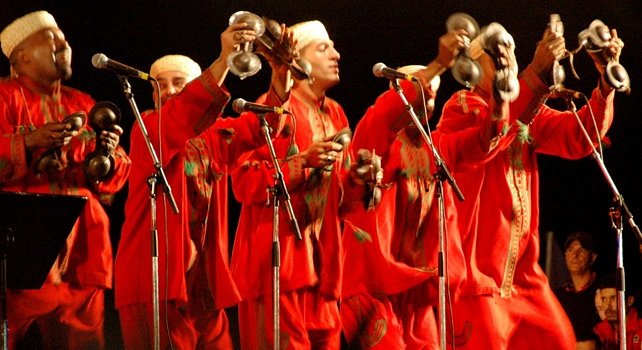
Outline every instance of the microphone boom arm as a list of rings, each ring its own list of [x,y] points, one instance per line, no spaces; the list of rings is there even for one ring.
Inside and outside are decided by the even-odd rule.
[[[642,233],[634,220],[633,216],[625,202],[623,197],[620,193],[603,161],[601,156],[596,149],[589,135],[581,121],[577,113],[577,109],[572,99],[568,99],[568,103],[571,111],[572,111],[575,118],[578,123],[584,137],[587,141],[591,149],[592,156],[596,161],[603,175],[613,194],[614,200],[619,203],[624,210],[624,215],[631,228],[637,236],[640,242],[642,242]]]

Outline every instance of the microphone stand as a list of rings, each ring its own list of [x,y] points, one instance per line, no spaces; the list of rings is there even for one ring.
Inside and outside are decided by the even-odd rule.
[[[287,188],[283,179],[284,177],[279,165],[278,161],[270,135],[270,128],[265,117],[265,113],[257,114],[260,120],[261,129],[267,145],[272,163],[275,170],[274,179],[275,179],[274,186],[268,188],[268,197],[266,205],[270,206],[270,201],[272,201],[273,209],[272,248],[272,279],[273,331],[273,349],[276,350],[280,349],[280,251],[279,226],[279,201],[284,200],[286,209],[297,239],[302,239],[300,228],[296,219]]]
[[[597,151],[577,112],[576,104],[573,101],[572,96],[568,96],[566,100],[568,107],[574,115],[582,133],[591,148],[592,156],[596,161],[603,175],[613,194],[615,203],[613,208],[611,208],[611,215],[613,226],[616,230],[617,252],[617,265],[616,263],[618,283],[617,288],[618,294],[617,298],[618,302],[618,321],[620,345],[621,350],[626,350],[626,328],[625,281],[625,272],[623,262],[622,229],[622,213],[633,230],[637,235],[638,239],[642,241],[642,234],[624,200],[624,197],[620,194],[605,165],[601,156]],[[586,96],[582,95],[587,101]]]
[[[7,311],[7,256],[9,251],[13,245],[15,238],[12,228],[2,228],[0,231],[0,323],[1,321],[0,330],[0,349],[5,350],[9,349],[8,344],[9,333]]]
[[[431,139],[422,126],[412,106],[406,98],[401,87],[396,79],[392,79],[391,82],[395,90],[400,97],[419,132],[430,149],[437,169],[434,177],[436,181],[436,189],[435,194],[438,199],[439,221],[439,242],[438,263],[439,285],[439,300],[438,305],[440,344],[440,349],[446,349],[446,303],[445,272],[447,271],[444,246],[446,230],[445,223],[445,204],[443,194],[443,181],[445,180],[449,182],[457,197],[460,201],[464,201],[464,196],[455,181],[448,169],[443,159],[438,152]]]
[[[158,249],[157,213],[156,198],[156,186],[161,185],[164,191],[168,196],[173,211],[177,214],[179,213],[178,207],[172,193],[170,185],[163,170],[162,165],[155,151],[146,128],[134,99],[130,84],[125,75],[118,75],[124,93],[131,107],[148,149],[155,169],[155,172],[148,177],[147,182],[149,189],[151,224],[151,253],[152,275],[152,295],[153,313],[154,349],[160,349],[160,323],[159,288]]]
[[[622,350],[626,350],[626,322],[625,273],[623,262],[622,236],[623,228],[621,213],[621,203],[616,203],[610,210],[610,214],[612,225],[616,232],[617,249],[616,266],[616,285],[618,309],[618,329],[619,349]]]

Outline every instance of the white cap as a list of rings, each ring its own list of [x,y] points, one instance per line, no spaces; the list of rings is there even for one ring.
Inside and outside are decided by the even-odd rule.
[[[166,55],[156,60],[152,65],[150,69],[150,75],[155,78],[162,73],[172,71],[177,71],[185,73],[187,76],[187,80],[190,81],[201,75],[202,71],[199,65],[189,57],[181,55]]]
[[[330,40],[329,35],[326,29],[322,23],[317,20],[313,20],[315,21],[302,22],[294,25],[290,27],[293,33],[294,38],[297,42],[297,46],[300,50],[304,48],[313,41],[318,40]]]
[[[404,74],[408,74],[412,75],[421,70],[426,69],[426,66],[420,65],[407,65],[396,69],[398,71]],[[440,85],[440,76],[436,75],[427,83],[429,83],[429,87],[431,91],[436,92],[438,89]],[[392,89],[392,84],[391,82],[390,86]],[[425,87],[428,88],[428,86]]]
[[[28,14],[15,20],[4,29],[0,34],[0,40],[3,52],[8,58],[16,46],[33,34],[45,28],[59,28],[53,16],[45,11],[37,11]]]

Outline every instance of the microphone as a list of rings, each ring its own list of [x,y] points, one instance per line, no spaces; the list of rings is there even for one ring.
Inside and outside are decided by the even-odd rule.
[[[126,65],[110,59],[102,53],[96,53],[92,58],[92,63],[94,67],[101,69],[110,69],[118,74],[123,75],[134,77],[144,80],[153,80],[153,77],[150,77],[149,74],[136,69]]]
[[[259,104],[253,103],[248,102],[241,98],[238,98],[233,101],[233,109],[236,113],[240,113],[248,111],[256,113],[274,113],[282,115],[283,114],[291,114],[291,112],[280,107],[276,107]]]
[[[552,88],[551,86],[549,97],[552,98],[568,98],[577,99],[582,97],[583,93],[581,92],[569,89],[559,86],[553,86]]]
[[[394,69],[388,67],[383,63],[378,63],[373,66],[373,74],[377,77],[384,77],[390,79],[400,79],[405,80],[414,81],[418,82],[417,78],[409,74],[405,74]]]

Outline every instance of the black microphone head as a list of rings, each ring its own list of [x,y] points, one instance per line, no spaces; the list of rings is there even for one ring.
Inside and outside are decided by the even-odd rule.
[[[247,102],[243,99],[242,98],[238,98],[234,100],[232,106],[233,110],[237,113],[240,113],[244,112],[244,108]]]
[[[107,66],[108,58],[104,54],[100,53],[96,53],[92,58],[92,65],[97,68],[104,68]]]
[[[380,63],[376,63],[373,67],[373,74],[377,77],[384,77],[382,70],[386,68],[387,67],[384,63],[378,62]]]

